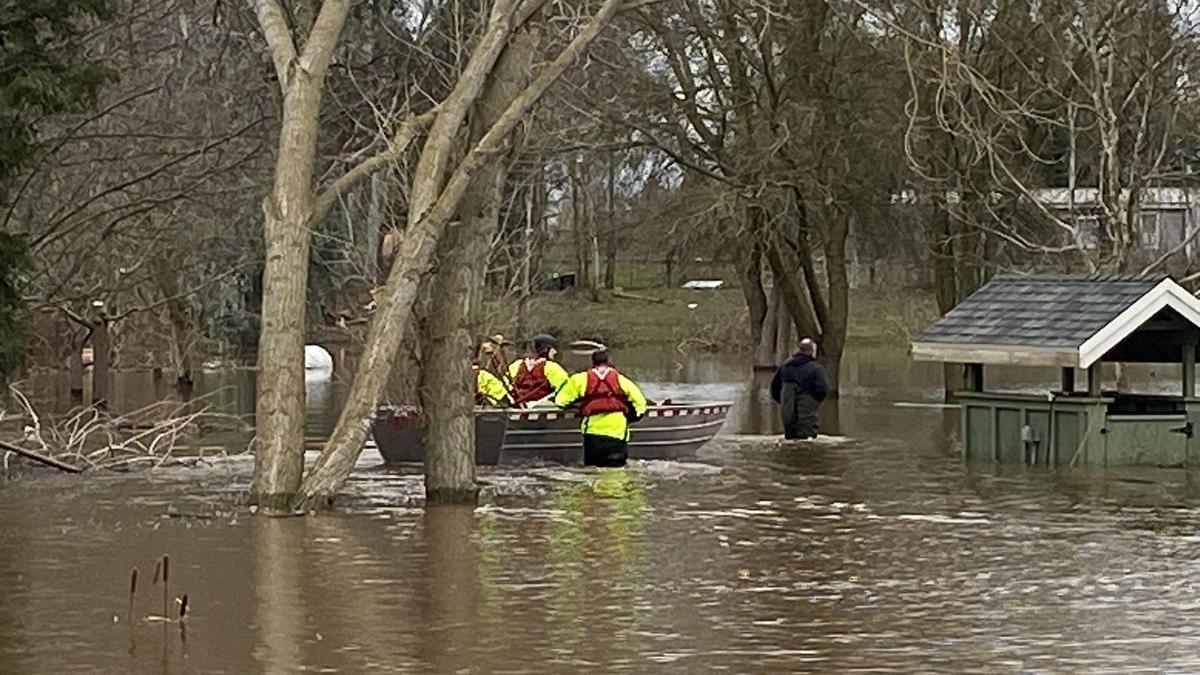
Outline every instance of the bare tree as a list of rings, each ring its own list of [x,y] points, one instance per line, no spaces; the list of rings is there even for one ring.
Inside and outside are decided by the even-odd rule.
[[[494,154],[503,149],[511,133],[555,81],[580,56],[619,10],[622,0],[606,0],[597,12],[570,42],[510,103],[442,183],[459,125],[449,123],[432,127],[414,180],[413,199],[425,201],[423,208],[410,208],[410,219],[400,254],[396,257],[370,326],[358,374],[335,429],[300,492],[306,501],[331,498],[346,480],[362,448],[380,396],[422,281],[428,276],[436,246],[449,220],[455,215],[472,180]],[[460,119],[478,98],[513,27],[524,22],[514,20],[531,10],[529,3],[502,3],[493,9],[493,18],[455,88],[438,114],[438,121]],[[433,460],[427,468],[445,467],[447,474],[427,478],[427,488],[436,487],[432,500],[473,499],[475,492],[473,473],[456,471],[463,462]]]

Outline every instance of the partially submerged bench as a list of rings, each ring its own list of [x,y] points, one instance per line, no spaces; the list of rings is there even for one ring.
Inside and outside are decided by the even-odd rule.
[[[962,364],[967,368],[966,390],[955,394],[961,406],[960,430],[962,451],[966,459],[1046,465],[1086,464],[1095,466],[1200,464],[1200,399],[1196,399],[1195,378],[1197,347],[1200,342],[1200,301],[1170,278],[1123,275],[1091,276],[1001,276],[993,279],[918,336],[910,346],[914,360]],[[1101,390],[1101,363],[1175,363],[1182,381],[1181,396]],[[1039,394],[991,391],[985,388],[984,367],[989,365],[1061,367],[1061,387]],[[1076,372],[1086,372],[1086,387],[1077,391]]]

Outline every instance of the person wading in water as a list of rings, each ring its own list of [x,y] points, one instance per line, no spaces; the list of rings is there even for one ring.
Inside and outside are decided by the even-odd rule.
[[[806,338],[800,342],[799,350],[776,371],[770,386],[772,399],[779,404],[786,439],[811,439],[817,437],[819,423],[818,412],[830,389],[828,377],[822,365],[815,360],[817,345],[810,339]]]
[[[524,357],[516,360],[509,366],[509,374],[512,385],[512,397],[516,407],[529,407],[543,405],[552,405],[552,397],[566,382],[569,376],[566,370],[554,360],[557,353],[557,343],[554,337],[546,334],[534,335],[531,344],[531,348]]]
[[[559,407],[566,408],[579,403],[579,415],[583,418],[582,427],[585,466],[624,467],[628,458],[629,423],[638,421],[646,414],[647,402],[641,391],[633,381],[620,374],[612,367],[607,350],[598,350],[591,354],[592,366],[589,370],[571,375],[567,382],[558,392],[554,401]]]

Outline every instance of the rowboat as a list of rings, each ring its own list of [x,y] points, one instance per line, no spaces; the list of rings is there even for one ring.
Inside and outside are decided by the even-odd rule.
[[[579,420],[574,412],[551,409],[481,409],[476,409],[476,463],[480,465],[513,464],[540,462],[582,465],[583,457]],[[631,459],[652,460],[681,460],[695,457],[698,451],[719,432],[732,405],[728,403],[705,403],[687,404],[674,403],[649,407],[645,417],[631,428],[629,454]],[[386,463],[393,464],[424,461],[424,426],[418,417],[409,412],[391,408],[382,408],[377,411],[373,426],[375,442]]]

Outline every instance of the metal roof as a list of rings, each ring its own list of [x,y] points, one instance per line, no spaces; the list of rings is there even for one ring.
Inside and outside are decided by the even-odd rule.
[[[1200,301],[1173,281],[1162,276],[1118,275],[1079,275],[1025,276],[1008,275],[996,277],[916,337],[913,343],[914,359],[935,361],[1088,367],[1165,308],[1171,308],[1194,326],[1200,329]]]

